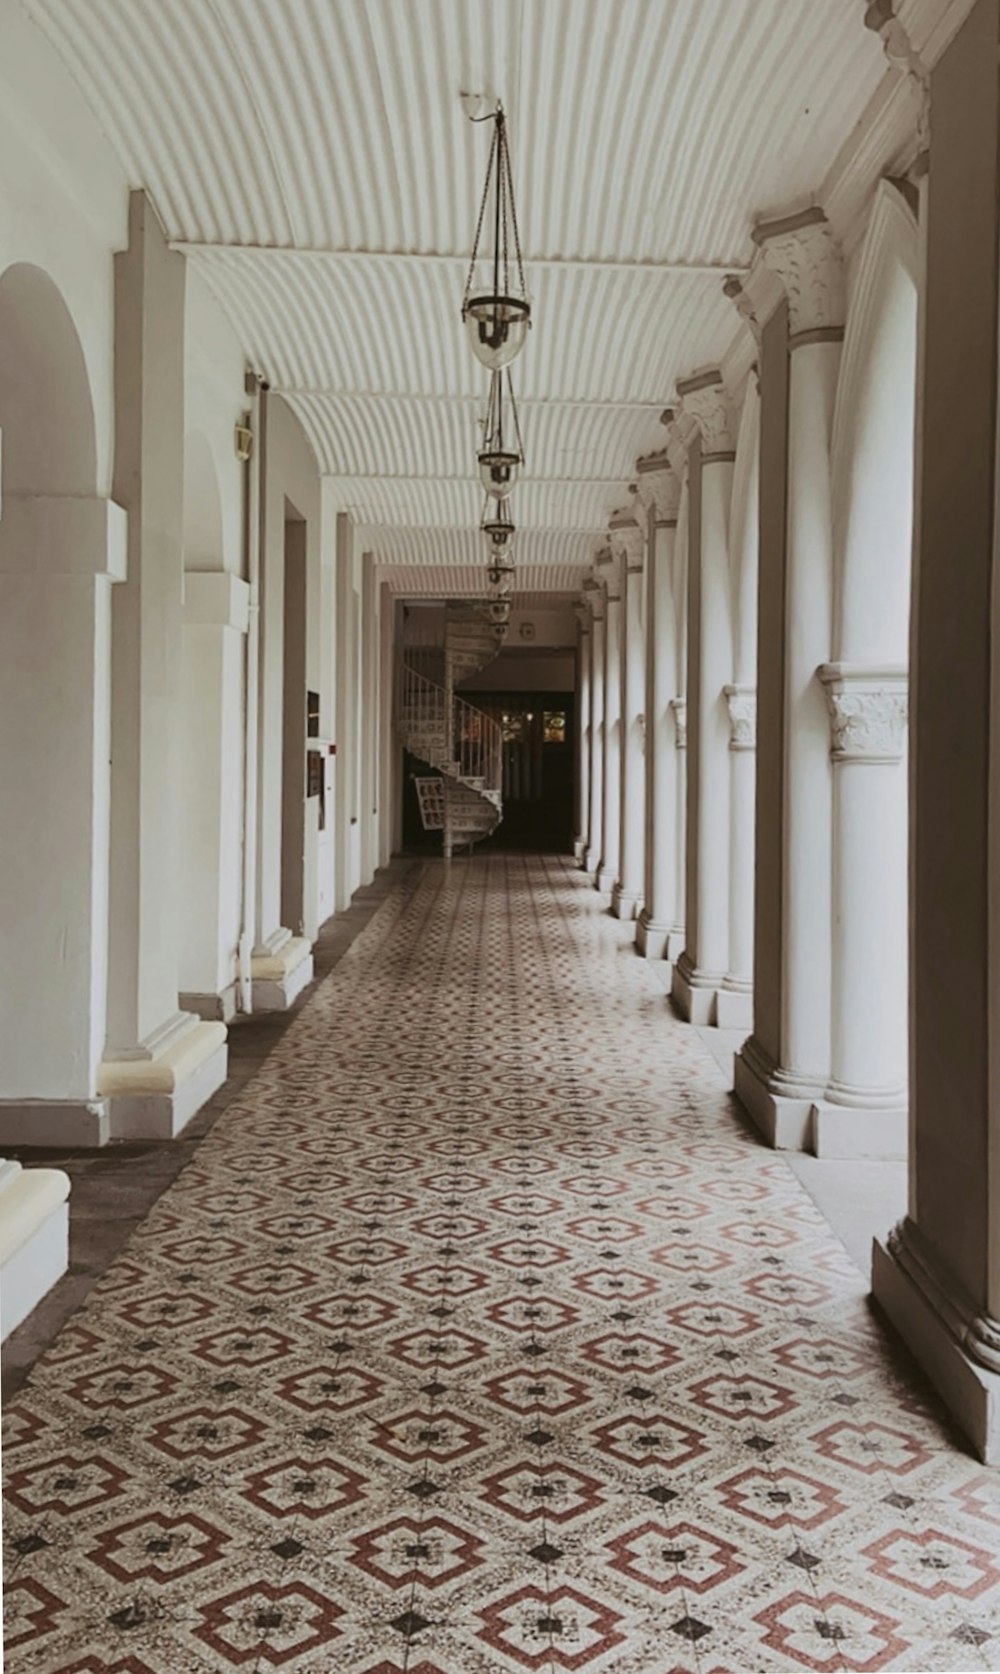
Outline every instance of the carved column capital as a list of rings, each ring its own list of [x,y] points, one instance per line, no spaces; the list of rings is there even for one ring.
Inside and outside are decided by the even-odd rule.
[[[671,707],[674,713],[675,725],[675,745],[678,750],[684,750],[687,745],[687,729],[686,700],[680,697],[671,700]]]
[[[756,688],[752,686],[731,684],[724,688],[730,719],[730,750],[735,751],[753,751],[756,747],[756,722],[757,700]]]
[[[671,465],[668,453],[666,449],[637,461],[637,494],[644,507],[654,509],[655,520],[658,526],[674,526],[678,518],[681,487],[680,477]]]
[[[604,591],[599,581],[591,575],[583,582],[582,587],[584,608],[589,610],[592,620],[603,618],[604,608]]]
[[[831,724],[831,756],[834,761],[853,761],[873,763],[895,763],[902,759],[906,739],[908,682],[905,669],[836,663],[822,666],[817,672],[826,688]]]
[[[735,458],[735,445],[732,403],[719,371],[714,370],[677,383],[677,390],[683,412],[694,422],[701,434],[703,463]]]
[[[598,583],[603,589],[607,604],[621,603],[622,585],[621,581],[622,569],[618,555],[610,545],[603,549],[596,555],[594,568]]]
[[[609,524],[609,537],[613,554],[620,562],[624,569],[631,573],[642,569],[645,544],[645,537],[642,528],[630,511],[615,514]]]
[[[759,248],[761,261],[774,273],[786,293],[789,309],[789,332],[792,340],[822,341],[842,339],[846,313],[846,296],[842,258],[829,223],[821,209],[814,208],[793,216],[758,224],[752,231],[752,238]]]
[[[586,634],[590,632],[591,623],[589,606],[585,600],[574,604],[574,612],[582,634]]]

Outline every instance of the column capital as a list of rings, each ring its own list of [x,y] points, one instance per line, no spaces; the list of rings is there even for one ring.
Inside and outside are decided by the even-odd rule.
[[[586,600],[582,599],[574,604],[573,609],[582,634],[589,634],[591,623],[590,610]]]
[[[731,460],[735,457],[735,446],[732,403],[723,381],[721,372],[715,369],[677,383],[677,391],[682,410],[696,425],[701,434],[703,450],[703,463]]]
[[[621,603],[622,591],[622,567],[617,552],[609,545],[598,553],[595,559],[595,574],[599,584],[603,589],[608,604]]]
[[[643,529],[630,510],[614,514],[609,524],[609,537],[613,554],[618,558],[628,573],[642,572],[645,541]]]
[[[733,304],[737,312],[748,328],[759,356],[761,347],[762,327],[753,300],[744,285],[743,281],[738,275],[730,274],[725,279],[722,287],[723,293]]]
[[[815,207],[797,214],[757,224],[750,233],[763,263],[776,277],[784,289],[789,304],[789,330],[792,341],[838,341],[842,339],[846,313],[846,297],[842,257],[831,227],[822,209]]]
[[[756,687],[747,685],[731,684],[724,688],[730,719],[730,750],[735,751],[753,751],[756,747],[756,723],[757,701]]]
[[[901,667],[832,663],[823,665],[816,672],[826,688],[831,725],[831,756],[834,761],[851,761],[893,763],[902,759],[906,736],[908,680],[906,669]]]
[[[588,576],[582,584],[582,602],[585,609],[589,608],[592,620],[603,618],[604,604],[604,590],[599,580],[593,576]]]
[[[664,450],[638,460],[636,465],[637,477],[636,493],[645,508],[653,507],[656,525],[674,526],[678,518],[681,488],[680,477],[671,464],[668,452]]]
[[[686,699],[678,697],[671,700],[671,707],[674,713],[675,725],[675,745],[678,750],[686,749],[687,743],[687,717],[686,712],[687,708]]]

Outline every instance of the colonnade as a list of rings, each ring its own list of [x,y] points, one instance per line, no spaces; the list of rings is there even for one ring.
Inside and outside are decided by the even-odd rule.
[[[242,347],[182,252],[170,248],[146,194],[128,194],[116,254],[89,281],[104,306],[78,309],[91,331],[82,337],[61,290],[39,258],[37,226],[12,217],[0,242],[0,426],[4,438],[0,568],[0,750],[9,790],[0,807],[0,911],[10,974],[0,1015],[0,1145],[74,1147],[176,1135],[227,1077],[227,1026],[236,1011],[287,1009],[311,978],[317,927],[369,877],[393,840],[392,727],[382,681],[392,681],[393,602],[322,481],[311,445],[290,408],[246,368]],[[97,410],[98,368],[103,371],[104,409]],[[108,324],[97,342],[94,315]]]
[[[766,1143],[830,1158],[910,1156],[909,1214],[874,1254],[874,1299],[910,1344],[982,1455],[1000,1462],[1000,1078],[995,1076],[1000,862],[997,495],[998,189],[998,6],[979,0],[922,85],[931,138],[905,171],[879,180],[848,248],[820,205],[755,225],[752,267],[725,285],[746,326],[742,355],[678,381],[661,451],[637,461],[628,581],[643,568],[642,610],[626,607],[625,657],[603,623],[620,617],[622,532],[630,512],[616,515],[583,593],[581,759],[605,798],[582,801],[577,847],[618,916],[635,920],[637,954],[669,964],[673,1005],[693,1023],[741,1030],[734,1090]],[[645,736],[644,774],[638,774],[628,743]]]

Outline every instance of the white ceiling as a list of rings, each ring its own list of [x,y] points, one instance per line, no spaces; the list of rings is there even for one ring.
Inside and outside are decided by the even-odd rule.
[[[508,114],[518,208],[535,324],[514,370],[529,466],[514,501],[521,564],[536,574],[588,562],[611,511],[623,501],[636,456],[663,444],[658,418],[677,379],[722,357],[739,324],[720,287],[724,274],[750,261],[752,219],[814,193],[886,70],[879,41],[864,28],[862,0],[25,0],[26,9],[67,62],[135,184],[147,187],[167,228],[221,299],[252,362],[292,404],[369,547],[392,564],[478,565],[475,449],[487,375],[468,349],[458,316],[492,128],[467,122],[458,96],[463,89],[502,96]]]

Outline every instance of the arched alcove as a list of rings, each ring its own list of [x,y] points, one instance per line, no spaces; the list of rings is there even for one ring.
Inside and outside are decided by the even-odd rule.
[[[93,495],[96,484],[96,439],[94,410],[84,353],[73,319],[57,285],[42,269],[27,263],[10,266],[0,278],[0,426],[3,432],[2,482],[4,494]]]
[[[886,180],[879,186],[865,238],[857,259],[837,399],[833,436],[833,511],[835,547],[833,660],[870,664],[905,664],[907,657],[912,534],[913,454],[917,327],[917,229],[902,192]]]
[[[18,263],[0,276],[0,426],[3,432],[3,514],[0,520],[0,776],[18,792],[0,800],[0,915],[13,973],[0,1014],[0,1100],[7,1102],[9,1119],[28,1142],[45,1132],[37,1107],[21,1100],[63,1102],[88,1142],[99,1125],[92,1106],[104,1030],[107,929],[107,848],[110,598],[107,519],[97,497],[97,452],[93,399],[80,337],[60,289],[42,268]]]

